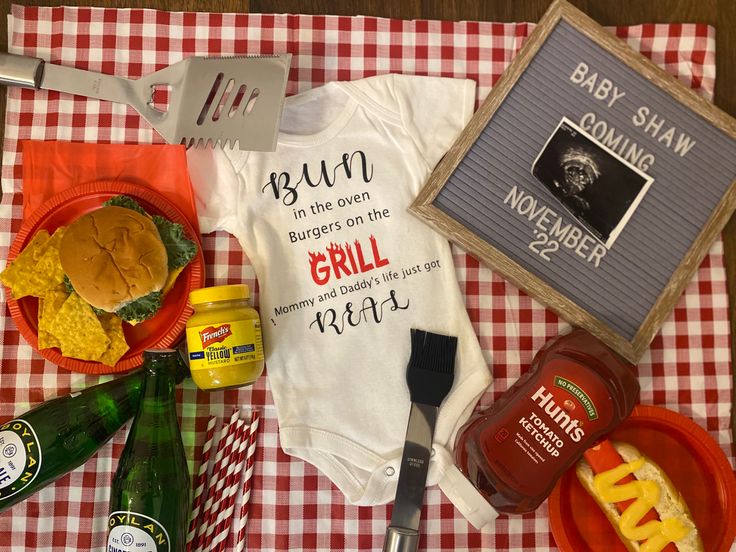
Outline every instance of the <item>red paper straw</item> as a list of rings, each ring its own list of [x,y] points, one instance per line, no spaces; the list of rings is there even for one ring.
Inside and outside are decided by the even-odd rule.
[[[236,465],[236,459],[239,447],[243,437],[244,430],[247,426],[243,420],[236,421],[236,429],[232,441],[226,444],[226,450],[221,469],[216,475],[215,493],[212,507],[208,515],[205,520],[207,527],[205,535],[205,550],[210,551],[214,550],[213,541],[218,522],[218,517],[221,513],[224,507],[225,496],[228,484],[232,484],[233,475]]]
[[[226,483],[226,491],[222,509],[218,514],[217,521],[217,525],[211,549],[217,552],[224,552],[225,547],[229,536],[237,493],[243,476],[243,469],[245,462],[245,457],[249,443],[250,429],[250,425],[244,426],[245,430],[241,436],[241,440],[236,453],[235,463],[235,469],[232,475]]]
[[[199,469],[195,483],[195,487],[193,497],[193,505],[190,520],[189,531],[187,537],[187,551],[190,552],[194,544],[196,533],[196,522],[201,507],[210,457],[211,447],[214,437],[214,432],[216,421],[216,417],[212,416],[208,421],[205,440],[202,446],[200,457],[201,457]]]
[[[236,552],[243,552],[245,545],[245,532],[249,511],[249,502],[255,454],[257,433],[259,422],[259,412],[253,411],[249,439],[249,447],[246,456],[246,468],[244,478],[244,483],[238,527],[238,531],[236,541]]]
[[[197,552],[204,552],[204,537],[207,527],[206,522],[209,518],[214,500],[216,482],[219,472],[222,471],[223,458],[229,455],[228,444],[232,445],[236,424],[240,414],[239,409],[236,409],[233,413],[228,424],[222,428],[212,473],[209,478],[209,484],[207,488],[207,496],[204,502],[204,507],[200,514],[200,519],[194,522],[198,524],[197,535],[198,543]]]

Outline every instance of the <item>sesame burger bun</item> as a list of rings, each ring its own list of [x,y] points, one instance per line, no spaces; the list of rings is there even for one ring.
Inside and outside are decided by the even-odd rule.
[[[106,206],[80,217],[68,227],[61,242],[59,252],[62,267],[78,295],[92,306],[105,311],[113,312],[130,302],[163,288],[168,274],[168,264],[167,253],[158,231],[151,219],[130,209],[116,206]]]

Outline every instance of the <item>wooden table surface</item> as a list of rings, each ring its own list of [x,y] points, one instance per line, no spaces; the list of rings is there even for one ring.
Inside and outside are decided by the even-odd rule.
[[[339,0],[331,2],[315,0],[84,0],[75,2],[68,0],[15,0],[21,4],[50,6],[71,4],[96,6],[150,8],[179,11],[245,12],[362,15],[408,19],[476,20],[509,22],[524,21],[537,22],[552,0],[404,0],[397,2],[382,0]],[[602,25],[626,25],[651,22],[703,22],[716,27],[716,73],[715,104],[736,118],[736,0],[571,0],[572,4],[581,9]],[[729,223],[723,234],[728,280],[732,344],[732,357],[736,357],[736,309],[736,215]],[[7,27],[4,23],[0,28],[0,50],[7,51]],[[0,96],[0,133],[4,133],[5,94]],[[0,0],[3,15],[9,13],[12,0]],[[732,411],[732,431],[736,437],[736,407]],[[734,380],[734,400],[736,403],[736,370]]]

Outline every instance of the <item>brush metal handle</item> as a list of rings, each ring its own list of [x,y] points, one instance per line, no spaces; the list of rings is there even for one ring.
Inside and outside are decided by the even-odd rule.
[[[383,548],[383,552],[417,552],[419,541],[419,533],[417,530],[390,526],[387,529]]]
[[[437,407],[430,405],[418,403],[411,403],[411,407],[400,468],[395,501],[391,521],[391,526],[417,529],[419,523],[431,453],[433,435],[438,411]]]
[[[438,413],[438,406],[412,402],[400,468],[395,501],[390,524],[387,530],[384,545],[383,552],[416,552],[419,540],[418,529],[432,448],[433,433]]]
[[[0,53],[0,84],[28,88],[39,89],[42,81],[44,66],[44,60],[36,58],[5,53]]]

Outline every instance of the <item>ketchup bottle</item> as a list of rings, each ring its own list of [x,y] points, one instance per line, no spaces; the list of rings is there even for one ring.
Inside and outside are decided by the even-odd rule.
[[[455,463],[491,505],[499,512],[523,513],[535,510],[551,492],[557,480],[602,435],[611,431],[630,414],[638,399],[639,385],[633,366],[585,330],[575,329],[571,333],[551,339],[535,355],[529,372],[525,374],[489,408],[473,415],[458,432],[455,445]]]

